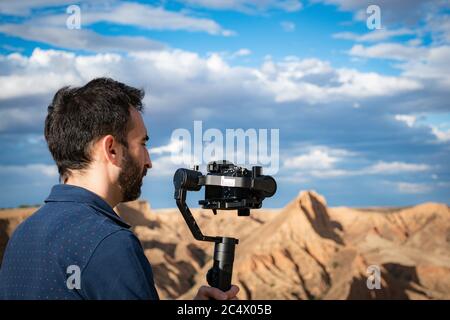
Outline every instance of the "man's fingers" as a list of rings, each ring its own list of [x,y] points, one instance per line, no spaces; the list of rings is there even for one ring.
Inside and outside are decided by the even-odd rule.
[[[215,299],[216,300],[226,300],[228,295],[219,289],[212,287],[209,288],[210,297]]]
[[[232,298],[236,297],[236,296],[240,289],[236,285],[232,285],[231,287],[226,293],[228,299],[232,299]]]
[[[220,290],[216,288],[212,287],[202,286],[199,290],[199,296],[201,296],[205,298],[205,299],[212,298],[216,300],[226,300],[228,296],[227,295],[227,294]]]
[[[195,299],[199,299],[206,300],[211,298],[217,300],[236,300],[237,298],[236,296],[239,291],[239,287],[232,285],[230,289],[228,291],[224,292],[219,289],[212,287],[206,286],[202,286],[200,287],[196,296]]]

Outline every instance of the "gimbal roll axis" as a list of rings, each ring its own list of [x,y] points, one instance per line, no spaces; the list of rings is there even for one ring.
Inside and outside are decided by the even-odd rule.
[[[174,198],[181,213],[195,239],[201,241],[215,242],[212,268],[207,273],[207,281],[209,285],[225,291],[229,290],[231,286],[235,247],[239,243],[239,239],[228,237],[203,235],[192,214],[186,202],[186,191],[198,191],[205,185],[205,200],[198,201],[202,208],[212,209],[215,215],[218,210],[238,210],[238,216],[248,216],[251,209],[261,208],[263,199],[274,195],[277,187],[275,180],[269,176],[262,175],[262,167],[254,166],[251,171],[237,166],[228,161],[215,161],[209,163],[207,168],[209,173],[205,175],[198,171],[180,168],[175,172],[173,180],[175,189]]]

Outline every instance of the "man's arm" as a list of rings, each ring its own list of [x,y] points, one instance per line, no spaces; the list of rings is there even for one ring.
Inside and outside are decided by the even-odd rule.
[[[159,299],[154,283],[152,270],[139,241],[131,231],[125,230],[119,230],[102,240],[95,250],[88,263],[81,274],[81,283],[80,294],[86,299]]]

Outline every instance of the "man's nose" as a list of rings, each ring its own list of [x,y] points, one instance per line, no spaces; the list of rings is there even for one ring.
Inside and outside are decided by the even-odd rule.
[[[146,160],[145,165],[146,169],[151,169],[152,167],[152,162],[150,158],[150,156],[148,151],[147,149],[146,156]]]

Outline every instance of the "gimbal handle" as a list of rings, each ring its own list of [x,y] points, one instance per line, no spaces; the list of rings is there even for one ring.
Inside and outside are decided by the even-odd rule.
[[[220,242],[215,242],[214,255],[214,260],[213,267],[208,271],[207,276],[207,280],[208,284],[219,289],[223,291],[227,291],[231,288],[231,284],[233,267],[235,248],[235,246],[238,242],[238,240],[234,238],[222,237]]]

